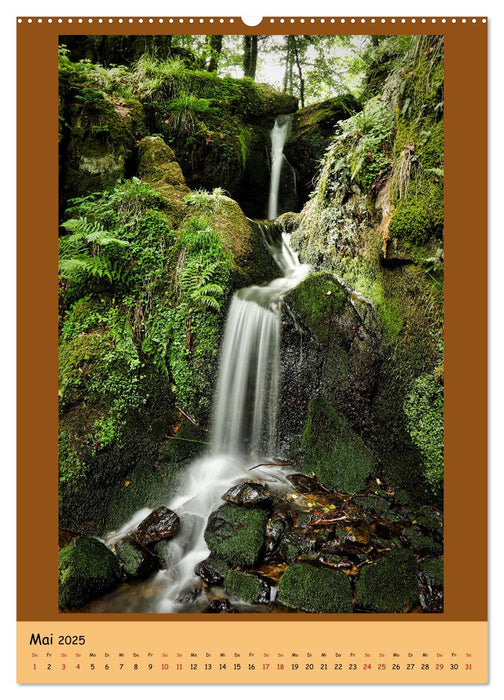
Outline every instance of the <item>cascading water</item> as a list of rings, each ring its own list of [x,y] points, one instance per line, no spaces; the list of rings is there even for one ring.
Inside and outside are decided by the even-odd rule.
[[[276,456],[276,434],[279,388],[279,365],[281,322],[281,303],[283,296],[307,275],[309,267],[300,263],[285,233],[280,236],[274,222],[256,222],[268,250],[284,275],[263,286],[251,286],[237,291],[232,299],[224,331],[211,434],[211,444],[208,453],[193,463],[185,474],[183,488],[167,506],[178,513],[181,521],[181,529],[169,544],[170,560],[166,571],[157,573],[154,600],[150,600],[149,611],[172,612],[202,608],[204,595],[196,587],[198,579],[194,573],[195,566],[209,555],[204,536],[208,516],[222,504],[222,494],[245,477],[267,481],[273,486],[286,480],[280,469],[258,468],[256,464],[266,462]],[[278,126],[282,138],[272,139],[273,151],[279,151],[273,161],[271,181],[270,206],[277,207],[283,144],[287,135],[288,123],[284,122]],[[132,530],[148,514],[144,508],[107,542],[116,541]],[[252,475],[247,471],[254,466]]]
[[[271,174],[268,207],[268,219],[273,220],[278,216],[278,201],[282,166],[286,161],[284,153],[284,146],[289,134],[292,119],[292,115],[280,115],[276,118],[274,126],[271,132]]]

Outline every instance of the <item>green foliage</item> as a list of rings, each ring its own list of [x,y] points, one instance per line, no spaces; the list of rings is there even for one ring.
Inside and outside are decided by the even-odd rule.
[[[59,434],[59,446],[58,450],[59,454],[59,479],[61,484],[68,482],[74,482],[86,478],[87,466],[79,457],[78,453],[72,448],[68,433],[65,428],[61,428]]]
[[[120,281],[124,278],[124,273],[117,256],[117,248],[127,246],[128,242],[112,236],[96,221],[90,221],[84,216],[77,219],[69,219],[61,225],[69,233],[60,238],[59,253],[59,263],[60,277],[73,282],[82,282],[89,278],[106,278],[109,282]]]
[[[423,374],[416,379],[410,392],[404,401],[404,410],[408,418],[408,429],[413,441],[422,453],[426,478],[436,495],[440,494],[442,490],[444,465],[444,392],[442,382],[433,374]]]
[[[232,259],[230,253],[223,245],[220,236],[205,218],[189,217],[186,221],[179,237],[179,258],[176,277],[177,306],[170,312],[171,336],[168,358],[174,384],[173,388],[178,402],[189,412],[199,415],[208,411],[210,404],[210,389],[212,377],[208,370],[215,364],[219,345],[222,302],[230,290]]]
[[[184,197],[184,201],[190,205],[196,207],[204,213],[218,212],[221,208],[222,200],[225,195],[223,188],[217,187],[211,193],[203,189],[194,190]]]
[[[289,607],[316,613],[349,613],[353,612],[352,594],[348,577],[343,573],[327,567],[317,567],[307,563],[294,563],[286,569],[280,580],[278,594],[279,602]]]
[[[207,112],[211,109],[211,100],[198,97],[190,93],[182,92],[174,98],[166,103],[166,108],[170,113],[168,120],[178,136],[189,136],[195,133],[198,128],[198,120]]]
[[[362,190],[367,191],[374,185],[377,179],[383,177],[390,169],[391,163],[392,138],[394,123],[393,115],[379,99],[373,99],[366,104],[361,112],[340,123],[341,132],[335,139],[334,149],[340,155],[334,164],[333,176],[337,176],[339,180],[343,179],[350,183],[356,182]]]

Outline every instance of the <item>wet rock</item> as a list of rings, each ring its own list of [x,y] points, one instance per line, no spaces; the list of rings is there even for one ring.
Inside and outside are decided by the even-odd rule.
[[[99,540],[89,537],[78,537],[59,552],[59,604],[61,608],[77,608],[81,607],[93,598],[102,594],[113,588],[119,580],[120,571],[119,562],[112,552]]]
[[[272,503],[272,495],[268,488],[259,483],[251,482],[244,482],[230,488],[222,497],[224,501],[234,505],[248,507],[270,507]]]
[[[278,594],[278,601],[288,607],[316,613],[326,612],[337,613],[347,613],[352,612],[352,593],[349,579],[345,574],[328,567],[318,567],[308,563],[296,563],[288,567],[280,580]]]
[[[314,534],[302,532],[288,532],[283,535],[275,552],[275,559],[279,561],[290,563],[295,561],[299,556],[311,554],[317,550],[317,538]]]
[[[444,563],[442,558],[437,559],[429,558],[421,563],[419,575],[420,581],[420,603],[424,612],[442,612],[444,603],[443,598]]]
[[[115,553],[121,565],[123,572],[127,578],[145,578],[157,567],[157,559],[152,553],[133,539],[128,537],[119,541],[115,546]]]
[[[271,595],[270,585],[262,578],[254,574],[232,570],[227,575],[224,584],[226,591],[231,595],[238,599],[248,603],[252,603],[269,604]]]
[[[301,474],[293,474],[291,475],[287,475],[287,480],[295,487],[298,492],[303,493],[310,493],[319,491],[321,488],[321,486],[317,480],[309,476]]]
[[[224,561],[211,556],[198,564],[194,569],[194,573],[200,577],[205,585],[208,586],[220,585],[226,576],[229,568],[227,563]]]
[[[266,552],[270,553],[274,551],[278,545],[282,537],[289,525],[286,516],[283,514],[275,513],[268,521],[266,527]]]
[[[190,605],[197,599],[202,592],[202,588],[200,584],[196,584],[181,592],[177,597],[177,601],[178,603]]]
[[[234,610],[228,600],[224,599],[214,599],[203,611],[203,613],[209,613],[213,614],[220,613],[234,613],[238,611]]]
[[[232,566],[252,566],[257,563],[264,548],[266,536],[265,530],[268,514],[262,510],[229,505],[224,505],[209,516],[204,538],[211,552],[217,557],[223,559]]]
[[[371,565],[362,567],[359,578],[356,583],[356,594],[359,605],[374,612],[398,613],[408,609],[419,601],[419,585],[417,576],[418,568],[417,562],[412,552],[403,549],[395,552]]]
[[[153,511],[138,527],[134,535],[140,544],[147,546],[164,539],[170,538],[178,532],[180,525],[180,521],[178,515],[164,506],[160,506]]]
[[[184,515],[175,539],[163,539],[149,546],[159,559],[160,567],[166,569],[174,565],[177,560],[184,552],[192,549],[196,543],[200,532],[199,526],[202,522],[202,518],[193,514],[184,514]]]

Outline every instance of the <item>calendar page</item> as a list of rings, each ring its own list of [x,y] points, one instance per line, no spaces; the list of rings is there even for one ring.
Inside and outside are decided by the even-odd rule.
[[[22,17],[17,18],[18,48],[18,682],[29,684],[88,683],[447,683],[487,683],[486,440],[486,217],[487,21],[481,17],[267,17],[246,23],[241,17]]]

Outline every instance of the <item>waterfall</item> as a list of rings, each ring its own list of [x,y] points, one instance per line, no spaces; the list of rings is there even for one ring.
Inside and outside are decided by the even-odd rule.
[[[271,174],[268,207],[268,219],[273,220],[278,216],[278,199],[282,166],[286,160],[283,152],[284,146],[288,136],[292,119],[292,115],[280,115],[276,118],[274,126],[271,132]]]
[[[178,612],[202,609],[206,604],[205,594],[198,588],[199,580],[194,571],[195,567],[210,554],[203,537],[208,518],[223,502],[221,497],[230,487],[244,479],[253,478],[268,482],[273,489],[286,480],[280,467],[276,468],[256,466],[277,457],[276,450],[280,363],[281,303],[284,295],[298,284],[308,273],[309,267],[300,263],[285,233],[281,234],[273,221],[253,223],[283,276],[261,286],[255,285],[238,290],[233,297],[225,324],[211,429],[211,443],[208,452],[191,464],[183,477],[183,484],[177,495],[166,505],[180,516],[181,529],[169,544],[169,560],[166,571],[157,572],[154,588],[158,592],[145,604],[149,612]],[[138,513],[119,531],[108,538],[109,545],[129,533],[147,514],[145,509]],[[280,151],[287,132],[284,121],[279,128],[283,134]]]
[[[196,600],[188,603],[187,596],[198,580],[194,573],[195,566],[207,557],[209,552],[204,539],[204,532],[209,515],[223,503],[221,497],[231,486],[247,477],[252,478],[247,469],[275,457],[279,385],[279,364],[282,297],[305,277],[309,268],[299,263],[286,235],[279,236],[273,224],[257,222],[265,243],[284,276],[262,286],[253,286],[237,291],[233,297],[224,330],[211,433],[211,444],[209,452],[193,463],[184,476],[184,487],[169,505],[181,518],[181,530],[171,542],[171,565],[168,572],[157,574],[168,578],[167,586],[157,605],[157,612],[176,612],[198,604]],[[275,484],[283,480],[280,470],[254,468],[253,477]]]

